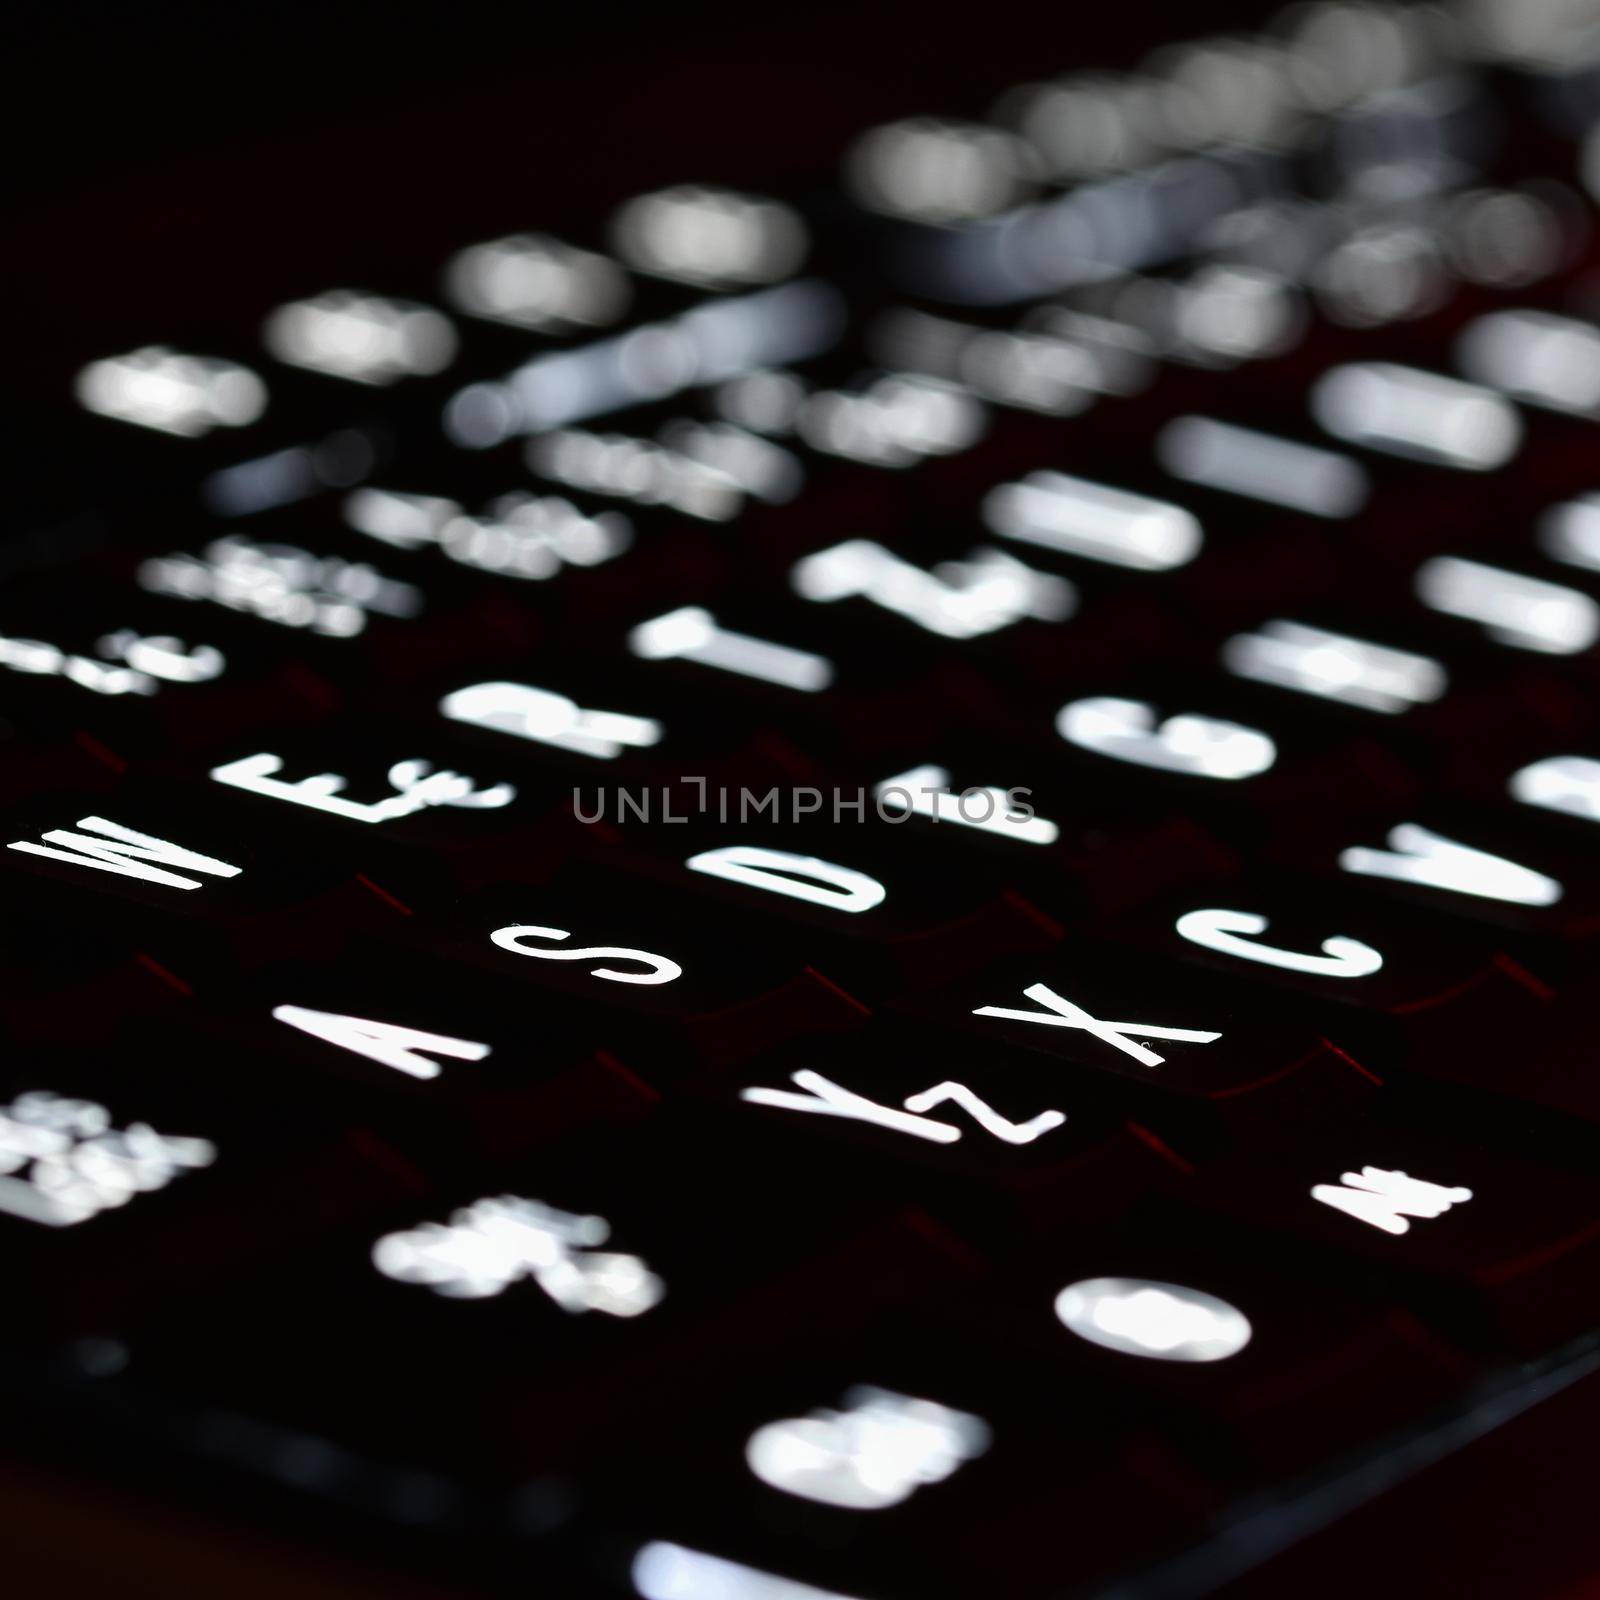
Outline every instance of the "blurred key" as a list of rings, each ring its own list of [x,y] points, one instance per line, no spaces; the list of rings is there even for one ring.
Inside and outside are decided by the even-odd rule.
[[[990,1282],[953,1301],[944,1315],[970,1338],[992,1343],[1034,1376],[1029,1388],[1041,1395],[1060,1385],[1111,1394],[1129,1422],[1160,1421],[1175,1431],[1191,1430],[1192,1447],[1214,1472],[1252,1482],[1307,1471],[1373,1433],[1418,1421],[1449,1398],[1473,1367],[1471,1358],[1444,1345],[1397,1303],[1340,1293],[1306,1279],[1286,1254],[1249,1250],[1242,1239],[1178,1206],[1154,1205],[1124,1225],[1041,1249],[1004,1283]]]
[[[670,1373],[702,1383],[731,1352],[752,1351],[784,1330],[851,1326],[884,1301],[960,1271],[959,1254],[859,1188],[742,1148],[724,1127],[664,1115],[632,1131],[575,1136],[542,1153],[457,1173],[439,1194],[391,1202],[364,1233],[343,1231],[315,1246],[285,1254],[233,1294],[215,1296],[201,1312],[151,1326],[131,1350],[147,1382],[182,1393],[199,1381],[231,1408],[284,1425],[314,1416],[337,1441],[485,1482],[524,1476],[583,1445],[593,1430],[636,1414],[640,1395]]]
[[[815,1338],[791,1346],[787,1359],[737,1362],[715,1394],[691,1398],[653,1413],[648,1431],[636,1427],[610,1436],[599,1456],[597,1506],[655,1554],[633,1564],[647,1594],[668,1548],[710,1553],[816,1585],[828,1593],[917,1594],[939,1585],[978,1586],[1004,1573],[1008,1594],[1047,1593],[1053,1569],[1038,1541],[1067,1504],[1095,1509],[1076,1534],[1075,1570],[1088,1572],[1178,1543],[1196,1531],[1209,1488],[1174,1441],[1153,1429],[1141,1433],[1113,1384],[1086,1382],[1027,1357],[1007,1358],[983,1335],[959,1326],[937,1308],[926,1316],[885,1318],[857,1339]],[[1075,1441],[1070,1452],[1054,1447],[1062,1429]]]
[[[1509,462],[1521,442],[1521,423],[1514,409],[1489,391],[1420,370],[1383,363],[1363,363],[1335,368],[1320,380],[1310,399],[1314,416],[1332,437],[1388,453],[1432,462],[1462,470],[1493,471]]]
[[[100,1051],[92,1058],[54,1053],[48,1061],[20,1057],[8,1068],[0,1185],[0,1223],[34,1290],[13,1331],[25,1338],[47,1331],[121,1331],[132,1319],[175,1314],[276,1248],[315,1238],[330,1226],[377,1215],[399,1198],[421,1196],[423,1180],[370,1133],[326,1119],[311,1102],[256,1095],[243,1105],[216,1079],[174,1077],[126,1083],[126,1061],[159,1057]]]

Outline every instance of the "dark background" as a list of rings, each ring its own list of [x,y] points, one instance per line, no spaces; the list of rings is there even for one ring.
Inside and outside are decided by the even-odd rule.
[[[1077,65],[1130,63],[1155,44],[1261,18],[1263,4],[1162,3],[952,4],[945,0],[815,0],[804,6],[709,0],[691,4],[501,4],[358,0],[239,5],[218,0],[14,0],[0,24],[0,115],[9,124],[0,232],[8,358],[0,382],[57,385],[83,360],[130,345],[258,315],[279,298],[344,282],[394,289],[459,245],[499,231],[543,226],[581,240],[618,199],[654,184],[695,179],[778,188],[824,179],[851,135],[874,122],[912,113],[980,114],[1001,88]]]

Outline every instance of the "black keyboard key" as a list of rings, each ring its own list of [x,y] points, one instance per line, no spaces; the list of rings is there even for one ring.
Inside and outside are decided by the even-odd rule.
[[[1292,1239],[1327,1271],[1377,1286],[1461,1339],[1481,1347],[1538,1353],[1590,1324],[1594,1317],[1594,1260],[1600,1233],[1593,1221],[1590,1164],[1553,1146],[1543,1150],[1487,1132],[1477,1134],[1451,1118],[1449,1099],[1408,1101],[1404,1115],[1376,1114],[1294,1147],[1260,1152],[1247,1165],[1216,1164],[1187,1191],[1195,1204],[1221,1210],[1252,1229]]]
[[[903,1002],[905,1012],[942,1028],[958,1029],[975,1050],[988,1043],[1035,1052],[1060,1064],[1064,1083],[1108,1077],[1124,1088],[1130,1105],[1165,1106],[1168,1115],[1192,1108],[1241,1127],[1288,1126],[1354,1112],[1379,1090],[1380,1078],[1319,1035],[1315,1017],[1248,985],[1233,986],[1157,958],[1118,956],[1083,938],[1071,938],[1048,956],[1000,963],[931,994]]]
[[[883,1320],[848,1341],[815,1337],[725,1368],[715,1393],[679,1397],[596,1441],[594,1520],[600,1549],[644,1547],[632,1570],[644,1593],[696,1592],[651,1588],[667,1572],[710,1582],[713,1556],[820,1586],[828,1593],[904,1595],[983,1586],[1003,1572],[1008,1594],[1048,1593],[1050,1562],[1039,1563],[1039,1528],[1017,1515],[1019,1504],[1041,1517],[1069,1502],[1094,1507],[1097,1515],[1080,1527],[1081,1570],[1088,1573],[1193,1537],[1214,1488],[1176,1440],[1138,1423],[1118,1385],[1056,1368],[1026,1352],[1005,1354],[982,1326],[964,1327],[935,1308],[923,1317]],[[1058,1429],[1069,1429],[1076,1446],[1070,1453],[1050,1449]]]
[[[1014,1248],[1020,1237],[1112,1218],[1153,1191],[1172,1187],[1193,1169],[1187,1156],[1142,1124],[1130,1128],[1111,1097],[1096,1096],[1097,1084],[1063,1076],[1050,1062],[994,1041],[968,1045],[937,1029],[882,1012],[857,1032],[832,1039],[793,1042],[732,1068],[718,1067],[686,1082],[685,1090],[725,1106],[736,1102],[750,1132],[801,1162],[824,1161],[913,1200],[958,1233],[996,1248]],[[1186,1149],[1186,1129],[1164,1129]]]
[[[465,1162],[443,1192],[390,1205],[370,1227],[330,1233],[320,1245],[286,1254],[195,1314],[149,1326],[130,1348],[137,1371],[180,1394],[200,1386],[230,1408],[287,1426],[317,1423],[337,1441],[485,1483],[526,1477],[580,1448],[603,1420],[629,1416],[652,1385],[677,1372],[687,1379],[788,1330],[852,1326],[879,1306],[964,1270],[961,1244],[854,1184],[815,1185],[814,1168],[774,1162],[769,1151],[742,1147],[736,1129],[660,1115],[632,1131],[573,1136],[513,1163]]]
[[[376,1216],[404,1196],[418,1204],[427,1186],[420,1174],[368,1130],[320,1116],[307,1099],[291,1102],[258,1094],[241,1104],[215,1076],[188,1076],[174,1069],[133,1086],[103,1050],[82,1058],[56,1053],[47,1062],[14,1061],[7,1075],[0,1213],[10,1250],[26,1264],[34,1291],[16,1315],[12,1332],[29,1339],[51,1331],[120,1332],[131,1322],[206,1298],[253,1263],[294,1242],[310,1243],[331,1226]],[[159,1051],[131,1057],[160,1063]]]

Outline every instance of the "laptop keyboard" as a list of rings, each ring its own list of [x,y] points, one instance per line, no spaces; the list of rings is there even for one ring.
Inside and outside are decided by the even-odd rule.
[[[917,118],[870,129],[808,188],[778,198],[687,183],[614,201],[597,227],[463,242],[428,281],[339,286],[241,312],[237,342],[110,351],[78,373],[53,438],[73,483],[14,543],[0,605],[8,961],[0,1090],[0,1234],[12,1266],[10,1399],[37,1431],[103,1466],[385,1549],[461,1588],[710,1600],[1205,1593],[1240,1565],[1238,1530],[1313,1507],[1377,1463],[1575,1369],[1600,1326],[1600,1111],[1587,995],[1600,919],[1600,497],[1593,495],[1600,338],[1593,241],[1595,43],[1534,8],[1414,10],[1301,7],[1257,33],[1167,47],[1135,68],[1018,85],[981,122]]]

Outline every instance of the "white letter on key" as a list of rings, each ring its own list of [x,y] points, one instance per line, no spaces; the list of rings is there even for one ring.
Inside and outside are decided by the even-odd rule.
[[[1028,618],[1046,621],[1063,620],[1077,608],[1077,592],[1066,579],[1034,570],[997,549],[978,547],[963,561],[942,562],[930,572],[909,563],[872,540],[853,539],[803,558],[792,568],[791,583],[803,598],[824,604],[860,596],[944,638],[965,639],[987,634]]]
[[[174,866],[228,879],[239,874],[242,869],[93,815],[79,820],[77,826],[102,836],[99,840],[64,830],[53,830],[43,835],[46,840],[69,849],[51,849],[29,842],[11,842],[7,848],[185,890],[201,887],[198,881],[163,869]],[[139,861],[157,862],[161,866],[142,866]]]
[[[966,1110],[985,1131],[1004,1142],[1021,1146],[1066,1123],[1066,1116],[1058,1110],[1045,1110],[1026,1123],[1016,1124],[998,1114],[963,1083],[947,1081],[905,1097],[906,1112],[882,1105],[837,1085],[816,1071],[804,1070],[791,1074],[791,1079],[804,1093],[759,1087],[742,1089],[740,1097],[747,1102],[815,1114],[860,1120],[935,1142],[950,1143],[960,1140],[962,1131],[954,1125],[911,1113],[921,1113],[948,1101]]]
[[[653,1540],[641,1546],[633,1559],[630,1577],[641,1600],[851,1600],[837,1591],[825,1591],[799,1581],[757,1570],[739,1563],[665,1541]]]
[[[635,626],[627,640],[632,654],[650,660],[681,658],[776,685],[812,693],[825,690],[834,679],[833,664],[819,655],[721,628],[711,613],[700,607],[684,607]]]
[[[290,782],[270,776],[282,768],[282,759],[267,752],[231,762],[212,770],[212,778],[225,784],[369,824],[394,820],[437,805],[471,808],[497,808],[510,803],[517,791],[503,782],[485,790],[474,789],[472,781],[450,771],[430,772],[430,763],[415,759],[399,762],[389,769],[388,779],[400,793],[380,802],[360,803],[339,797],[347,780],[335,774],[321,774]]]
[[[874,784],[874,794],[879,802],[941,821],[965,825],[1021,842],[1048,845],[1054,843],[1060,834],[1056,823],[1030,815],[1024,817],[1011,812],[1008,792],[989,785],[975,791],[989,798],[989,806],[983,818],[968,817],[959,804],[964,797],[946,789],[950,776],[948,770],[929,763]]]
[[[449,718],[602,759],[615,759],[628,747],[649,747],[659,742],[664,731],[656,720],[617,713],[585,710],[564,696],[525,685],[503,682],[477,684],[449,694],[441,701],[440,710]]]
[[[593,969],[590,976],[614,982],[641,985],[666,984],[681,976],[682,967],[666,958],[628,947],[586,947],[562,950],[555,950],[527,947],[522,941],[529,937],[563,941],[570,937],[569,931],[533,925],[515,925],[494,931],[491,935],[492,943],[513,953],[545,960],[572,961],[594,958],[616,958],[638,961],[651,969],[645,973],[629,973],[602,967]]]
[[[1600,605],[1577,589],[1457,557],[1434,557],[1419,568],[1414,579],[1417,596],[1433,610],[1481,624],[1490,638],[1498,643],[1543,654],[1562,655],[1581,653],[1600,639]]]
[[[1222,659],[1228,670],[1239,676],[1392,715],[1441,697],[1449,682],[1444,668],[1431,658],[1285,620],[1265,621],[1255,632],[1233,635],[1223,646]]]
[[[1456,843],[1419,825],[1404,822],[1388,832],[1389,851],[1357,846],[1340,851],[1339,866],[1347,872],[1427,886],[1515,904],[1542,906],[1555,904],[1563,896],[1563,886],[1555,879],[1491,853]]]
[[[987,494],[982,507],[988,525],[1000,536],[1126,568],[1147,571],[1165,571],[1185,565],[1197,555],[1204,541],[1201,526],[1192,513],[1167,502],[1051,471],[1037,471],[1018,482],[1001,485]]]
[[[1600,821],[1600,762],[1588,757],[1570,755],[1545,758],[1521,769],[1509,780],[1508,789],[1517,801],[1594,821]]]
[[[816,858],[758,846],[723,846],[690,857],[685,866],[711,876],[776,892],[813,904],[854,913],[869,910],[883,902],[887,894],[883,885],[869,875]]]
[[[748,1102],[816,1114],[856,1119],[935,1142],[950,1143],[961,1139],[960,1129],[955,1126],[878,1104],[848,1090],[813,1071],[803,1070],[791,1074],[791,1079],[804,1093],[757,1087],[741,1089],[740,1097]]]
[[[907,1097],[903,1103],[911,1112],[925,1112],[935,1105],[946,1102],[961,1106],[986,1132],[1007,1143],[1019,1145],[1029,1143],[1066,1122],[1065,1113],[1052,1109],[1044,1110],[1025,1123],[1016,1124],[1001,1116],[965,1085],[955,1081],[946,1081]]]
[[[131,629],[122,629],[99,639],[96,648],[108,658],[121,657],[134,670],[162,680],[183,683],[195,683],[210,680],[221,674],[227,664],[221,652],[208,644],[187,648],[181,639],[168,635],[141,636]]]
[[[1048,1008],[1047,1012],[991,1007],[974,1008],[977,1015],[1085,1030],[1146,1066],[1159,1066],[1165,1058],[1125,1035],[1132,1034],[1184,1042],[1210,1043],[1221,1037],[1220,1032],[1175,1028],[1157,1025],[1099,1020],[1041,983],[1029,986],[1024,992],[1027,997]]]
[[[1257,914],[1219,909],[1201,909],[1181,915],[1174,926],[1181,937],[1221,953],[1296,972],[1343,978],[1358,978],[1379,971],[1384,962],[1380,953],[1363,942],[1342,936],[1329,937],[1322,944],[1322,957],[1257,943],[1244,936],[1264,933],[1268,919]]]
[[[1062,737],[1082,749],[1151,768],[1225,780],[1243,780],[1267,771],[1274,763],[1277,748],[1266,734],[1239,724],[1198,714],[1179,714],[1156,724],[1154,708],[1144,702],[1113,697],[1091,697],[1068,703],[1058,714],[1055,727]]]
[[[441,1070],[438,1064],[415,1053],[415,1049],[424,1049],[462,1060],[477,1061],[491,1053],[488,1045],[435,1034],[399,1025],[282,1004],[272,1011],[273,1018],[332,1044],[359,1053],[382,1064],[421,1079],[437,1078]]]

